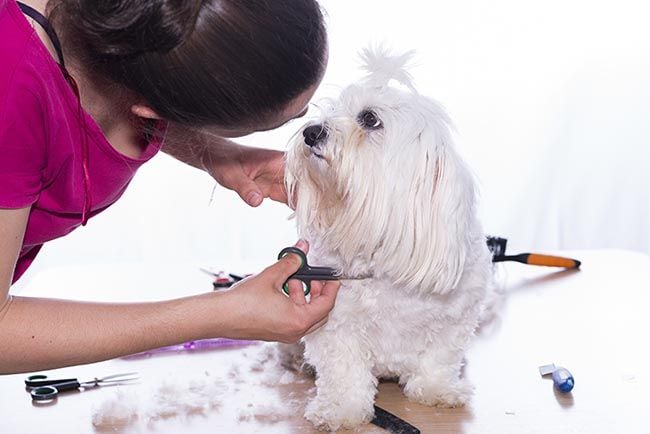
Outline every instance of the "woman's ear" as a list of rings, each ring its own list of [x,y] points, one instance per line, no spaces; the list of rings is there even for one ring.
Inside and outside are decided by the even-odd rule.
[[[159,120],[163,118],[150,107],[144,104],[135,104],[131,106],[131,112],[135,115],[141,118],[148,119]]]

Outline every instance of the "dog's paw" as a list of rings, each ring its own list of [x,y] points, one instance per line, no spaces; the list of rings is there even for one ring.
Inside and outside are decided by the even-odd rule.
[[[473,394],[473,387],[464,379],[459,379],[452,381],[438,382],[422,377],[413,377],[404,385],[404,393],[409,399],[425,405],[443,408],[452,408],[464,406],[470,399]]]
[[[370,405],[351,402],[327,402],[317,397],[307,405],[304,416],[308,420],[319,430],[332,432],[341,429],[352,429],[371,421],[374,415],[374,408],[371,402]]]

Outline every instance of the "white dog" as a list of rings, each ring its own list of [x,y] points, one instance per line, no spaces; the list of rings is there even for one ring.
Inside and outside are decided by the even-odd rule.
[[[417,93],[405,68],[411,53],[393,57],[380,50],[366,50],[363,55],[368,73],[365,79],[344,89],[338,100],[331,102],[318,121],[306,126],[287,154],[287,184],[301,236],[311,241],[310,264],[334,267],[353,279],[343,280],[337,302],[325,326],[304,338],[306,362],[316,369],[317,396],[308,404],[305,417],[322,430],[354,427],[372,419],[378,377],[397,377],[407,397],[420,403],[443,407],[463,406],[473,389],[461,375],[465,349],[477,326],[492,268],[484,234],[476,216],[474,179],[453,147],[449,118],[438,103]]]

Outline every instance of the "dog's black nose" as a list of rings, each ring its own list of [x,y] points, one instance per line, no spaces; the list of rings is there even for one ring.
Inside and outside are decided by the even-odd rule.
[[[327,130],[324,126],[320,124],[315,124],[317,125],[312,125],[303,130],[303,135],[305,144],[311,147],[315,146],[319,144],[327,138],[328,134]]]

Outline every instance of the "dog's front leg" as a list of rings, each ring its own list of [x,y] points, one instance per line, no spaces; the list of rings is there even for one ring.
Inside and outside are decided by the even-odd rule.
[[[410,399],[426,405],[441,407],[461,407],[472,397],[473,388],[466,379],[461,378],[461,370],[464,357],[464,350],[470,334],[462,327],[458,327],[448,331],[444,339],[438,339],[418,357],[418,361],[413,370],[400,374],[400,382],[404,387],[404,394]]]
[[[336,332],[327,327],[305,337],[305,357],[308,363],[315,367],[317,375],[316,381],[317,395],[307,406],[304,416],[319,429],[335,431],[341,428],[353,428],[370,421],[374,414],[374,400],[377,390],[377,380],[372,373],[371,354],[353,333],[343,335],[340,327]]]

